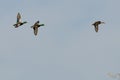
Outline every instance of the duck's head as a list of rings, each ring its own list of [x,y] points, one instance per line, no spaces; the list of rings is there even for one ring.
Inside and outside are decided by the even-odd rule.
[[[27,21],[24,21],[23,24],[27,23]]]
[[[95,22],[101,24],[105,24],[105,22],[99,21]]]
[[[40,26],[46,26],[44,24],[40,24]]]

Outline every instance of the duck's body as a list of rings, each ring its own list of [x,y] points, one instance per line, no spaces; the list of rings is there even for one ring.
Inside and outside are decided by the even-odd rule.
[[[28,22],[25,21],[23,22],[20,21],[21,17],[20,13],[18,13],[17,16],[17,20],[16,24],[12,25],[16,27],[14,28],[17,28],[22,25]]]
[[[30,27],[33,28],[34,32],[35,37],[36,36],[38,32],[38,28],[42,26],[44,26],[44,24],[39,24],[39,21],[38,21],[32,26]]]
[[[96,32],[98,32],[99,28],[99,26],[98,28],[99,24],[103,24],[105,22],[97,21],[91,25],[95,26],[94,27]]]
[[[22,24],[28,23],[26,21],[24,22],[20,22],[13,25],[14,26],[16,27],[14,28],[19,28],[17,27],[24,25]]]

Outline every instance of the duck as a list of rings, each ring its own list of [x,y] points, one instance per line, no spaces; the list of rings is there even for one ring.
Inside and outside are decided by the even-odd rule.
[[[34,32],[35,37],[36,36],[38,32],[38,28],[42,26],[46,26],[43,24],[38,24],[41,22],[37,21],[36,21],[33,26],[30,27],[33,28]]]
[[[23,26],[22,25],[27,23],[27,21],[22,22],[21,20],[20,22],[21,16],[19,12],[17,15],[17,20],[16,24],[12,25],[16,27],[14,28],[18,28],[19,26]]]
[[[97,21],[92,24],[94,27],[96,32],[98,32],[98,27],[100,24],[104,24],[106,23],[101,21]]]

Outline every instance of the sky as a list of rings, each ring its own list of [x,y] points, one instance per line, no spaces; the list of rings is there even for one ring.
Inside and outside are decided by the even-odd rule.
[[[119,6],[120,0],[19,0],[14,0],[10,1],[6,0],[0,0],[0,8],[1,12],[0,19],[0,40],[0,80],[116,80],[110,77],[106,74],[110,72],[117,74],[120,70],[120,36],[119,38],[120,30],[120,18],[119,13],[120,15]],[[18,28],[14,28],[13,24],[16,23],[16,16],[19,11],[22,17],[22,21],[27,21],[28,23],[23,25]],[[40,26],[39,31],[37,36],[34,36],[33,29],[29,27],[32,26],[38,19],[41,23],[46,25],[41,27]],[[98,33],[96,33],[92,24],[93,23],[98,20],[106,22],[100,25]]]

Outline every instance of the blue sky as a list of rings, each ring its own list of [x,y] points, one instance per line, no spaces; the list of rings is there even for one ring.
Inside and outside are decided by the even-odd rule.
[[[13,0],[11,1],[3,0],[0,3],[1,17],[0,26],[1,26],[0,33],[1,38],[0,47],[0,80],[114,80],[106,75],[110,72],[117,73],[119,72],[120,65],[119,60],[120,62],[120,36],[119,38],[120,30],[119,24],[120,19],[119,15],[120,13],[119,9],[120,5],[119,6],[120,1],[118,0],[60,0],[27,0],[19,0],[21,1]],[[30,27],[33,23],[40,19],[40,22],[45,24],[45,26],[40,28],[37,36],[34,36],[33,31]],[[19,11],[22,16],[22,21],[28,21],[28,23],[16,29],[13,25],[16,21],[16,16]],[[104,21],[106,24],[100,25],[98,34],[95,32],[94,28],[91,24],[98,20]]]

